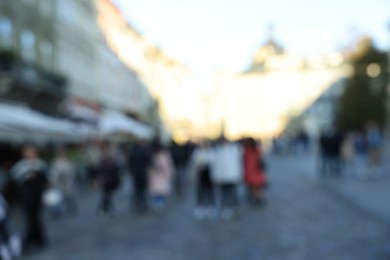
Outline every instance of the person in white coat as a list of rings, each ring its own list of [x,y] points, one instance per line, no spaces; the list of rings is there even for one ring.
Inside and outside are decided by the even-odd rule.
[[[212,179],[216,186],[219,188],[221,196],[221,208],[222,217],[229,219],[235,214],[239,203],[237,191],[237,185],[242,181],[242,163],[243,153],[240,144],[235,142],[228,142],[225,138],[221,138],[213,150],[212,169]]]
[[[63,208],[61,208],[61,212],[53,212],[53,214],[65,213],[72,214],[77,213],[77,205],[74,193],[74,186],[76,174],[75,168],[73,164],[67,156],[66,151],[63,147],[57,150],[55,159],[52,163],[50,174],[50,178],[51,186],[56,189],[62,194],[63,200]]]

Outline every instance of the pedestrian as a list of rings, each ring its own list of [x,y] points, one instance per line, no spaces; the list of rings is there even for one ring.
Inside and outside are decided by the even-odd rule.
[[[22,252],[22,247],[20,238],[18,234],[14,230],[11,221],[9,209],[8,205],[3,196],[0,193],[0,259],[7,260],[13,260],[20,259]]]
[[[147,198],[148,178],[148,173],[152,163],[152,153],[148,144],[147,140],[136,140],[136,141],[131,148],[129,154],[129,167],[133,182],[134,191],[133,195],[133,199],[135,206],[136,210],[140,213],[145,213],[148,208]]]
[[[343,161],[343,165],[345,170],[345,174],[348,175],[352,176],[353,175],[357,176],[356,158],[355,145],[354,147],[355,139],[355,134],[353,133],[348,133],[344,139],[344,140],[341,147],[341,152]]]
[[[326,132],[322,134],[320,139],[321,155],[321,172],[323,177],[330,175],[330,176],[339,177],[341,176],[342,161],[341,158],[341,148],[343,141],[343,137],[339,131],[337,131],[335,127],[330,127]]]
[[[61,193],[63,202],[60,208],[53,212],[53,214],[60,214],[64,212],[68,214],[75,214],[77,211],[77,205],[74,193],[74,186],[76,175],[76,170],[73,164],[68,157],[64,148],[59,148],[56,152],[56,156],[52,164],[50,172],[50,180],[51,188],[57,189]]]
[[[97,184],[101,191],[101,199],[99,205],[99,209],[104,219],[111,218],[113,215],[113,207],[112,198],[114,193],[120,185],[120,171],[118,163],[115,159],[111,149],[110,145],[106,144],[103,147],[103,152],[102,157],[97,169]]]
[[[383,144],[383,139],[379,129],[376,123],[372,122],[371,122],[367,124],[366,135],[367,144],[368,152],[368,161],[369,171],[370,177],[372,177],[376,178],[381,176],[382,175],[381,168],[381,155],[382,151],[381,151]]]
[[[18,162],[12,169],[12,175],[18,184],[20,195],[25,217],[25,225],[26,229],[23,242],[24,251],[29,250],[33,245],[39,249],[46,247],[46,240],[43,223],[42,222],[42,198],[48,184],[47,167],[46,163],[39,158],[37,149],[33,146],[26,146],[23,150],[23,159]]]
[[[342,171],[342,160],[341,149],[344,138],[342,134],[335,128],[331,131],[329,148],[331,164],[331,174],[336,177],[341,177]]]
[[[354,148],[356,160],[356,173],[359,178],[364,178],[366,175],[368,166],[367,161],[368,154],[367,141],[365,137],[364,131],[360,131],[355,133],[354,140]]]
[[[100,149],[100,145],[97,141],[95,142],[91,142],[86,145],[84,155],[85,157],[84,161],[86,162],[87,172],[87,179],[90,181],[94,180],[96,176],[98,170],[98,166],[101,160],[102,154],[101,147]]]
[[[176,171],[176,173],[174,179],[174,188],[177,198],[181,198],[183,194],[183,186],[186,169],[187,150],[186,147],[178,144],[173,140],[172,140],[171,144],[170,151]]]
[[[221,137],[213,150],[212,169],[212,179],[220,192],[221,204],[220,202],[222,218],[229,219],[235,216],[238,212],[239,201],[237,188],[242,179],[242,150],[240,145],[236,142],[230,142],[223,137]]]
[[[244,141],[244,164],[244,174],[245,182],[248,188],[249,192],[249,203],[256,205],[260,205],[263,201],[263,190],[266,186],[267,182],[265,174],[264,159],[261,150],[256,142],[253,138],[249,138]]]
[[[168,150],[163,147],[159,141],[155,141],[153,145],[153,155],[152,166],[149,172],[149,190],[151,197],[151,204],[154,210],[159,211],[163,210],[166,206],[167,199],[171,192],[172,180],[175,171],[171,155]]]
[[[200,143],[199,148],[196,148],[192,156],[192,165],[193,171],[196,176],[196,207],[194,211],[194,217],[199,220],[202,219],[206,216],[212,218],[216,216],[216,204],[214,186],[211,177],[211,171],[212,153],[210,145],[206,140]]]

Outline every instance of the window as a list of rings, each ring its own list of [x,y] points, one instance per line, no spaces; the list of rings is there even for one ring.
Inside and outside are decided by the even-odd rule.
[[[39,49],[40,57],[42,64],[43,64],[48,67],[50,67],[52,64],[53,52],[53,46],[51,42],[47,40],[42,40],[39,46]]]
[[[52,1],[50,0],[40,0],[39,3],[39,9],[42,13],[46,15],[50,15],[52,12]]]
[[[1,18],[0,21],[0,38],[1,44],[5,46],[6,47],[12,47],[13,43],[13,32],[12,23],[6,18]]]
[[[35,36],[33,32],[29,30],[26,30],[22,32],[20,37],[21,43],[21,51],[23,58],[27,59],[25,60],[34,61],[35,59]]]

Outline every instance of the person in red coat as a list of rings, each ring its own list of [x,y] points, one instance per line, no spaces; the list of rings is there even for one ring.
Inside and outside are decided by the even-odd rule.
[[[245,182],[248,188],[250,202],[256,204],[260,204],[262,201],[262,193],[267,181],[265,174],[262,164],[262,154],[260,149],[256,142],[253,138],[249,138],[244,141],[244,176]]]

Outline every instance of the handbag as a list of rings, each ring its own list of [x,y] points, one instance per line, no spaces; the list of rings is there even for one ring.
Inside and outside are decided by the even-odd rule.
[[[63,201],[63,195],[61,191],[59,189],[55,188],[50,188],[46,190],[43,195],[43,204],[49,207],[54,207],[60,205]]]

